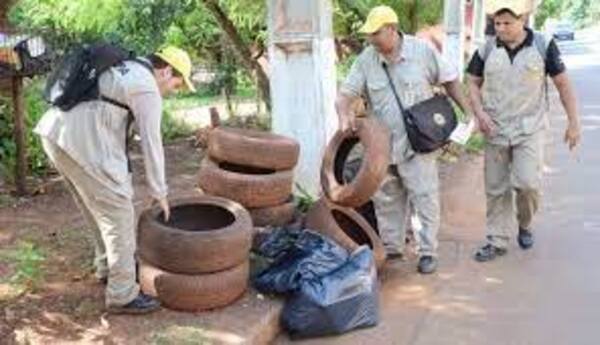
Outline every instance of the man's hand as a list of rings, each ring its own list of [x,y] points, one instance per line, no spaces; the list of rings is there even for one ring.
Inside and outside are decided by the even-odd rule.
[[[349,129],[356,131],[357,129],[357,124],[356,117],[352,109],[352,104],[357,98],[343,93],[339,93],[335,105],[336,111],[338,115],[339,125],[339,131],[345,131]]]
[[[579,143],[581,139],[581,129],[577,107],[577,103],[574,90],[566,72],[563,72],[552,78],[553,81],[559,93],[561,101],[566,112],[568,120],[568,126],[565,132],[564,141],[568,145],[570,150],[573,150]]]
[[[478,113],[477,113],[476,117],[479,128],[486,136],[490,136],[497,132],[497,128],[490,115],[483,111]]]
[[[568,144],[569,150],[572,150],[571,151],[580,143],[581,139],[581,129],[580,124],[576,121],[570,121],[567,128],[565,132],[564,141],[564,142]]]
[[[166,197],[164,198],[158,199],[154,199],[153,201],[153,205],[154,205],[158,204],[162,210],[164,215],[164,221],[167,222],[169,221],[170,217],[170,209],[168,201]]]

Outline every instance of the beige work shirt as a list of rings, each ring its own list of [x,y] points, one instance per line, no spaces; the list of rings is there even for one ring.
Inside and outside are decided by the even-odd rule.
[[[403,40],[400,50],[400,61],[389,62],[371,46],[367,47],[358,57],[341,88],[342,93],[353,96],[366,96],[371,111],[377,117],[391,130],[391,159],[393,163],[399,163],[414,155],[406,134],[402,115],[381,63],[386,61],[395,86],[404,107],[408,108],[413,105],[434,96],[434,87],[458,78],[457,70],[445,61],[439,53],[425,41],[410,35],[402,34]]]
[[[116,193],[129,197],[134,195],[128,165],[125,140],[128,115],[126,110],[104,101],[90,101],[81,103],[72,109],[65,112],[55,107],[51,108],[38,123],[34,131],[62,149],[88,173]],[[154,198],[166,198],[167,190],[165,175],[164,154],[161,135],[162,98],[154,76],[147,68],[136,62],[128,61],[110,69],[101,75],[99,82],[100,93],[106,96],[129,106],[135,118],[135,126],[141,139],[147,183]]]
[[[546,80],[545,63],[544,59],[534,44],[530,44],[521,49],[512,62],[504,47],[495,45],[485,63],[482,90],[483,108],[490,115],[499,130],[493,137],[489,138],[490,142],[497,145],[515,145],[521,143],[536,133],[544,130],[547,126]],[[484,53],[482,47],[480,51],[482,57]]]

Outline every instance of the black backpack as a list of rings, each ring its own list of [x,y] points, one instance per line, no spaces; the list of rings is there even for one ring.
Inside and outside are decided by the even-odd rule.
[[[102,99],[99,93],[98,82],[100,75],[111,67],[128,60],[132,60],[135,58],[134,54],[115,45],[105,43],[101,42],[88,45],[84,45],[78,46],[65,56],[57,68],[50,76],[47,82],[44,97],[48,102],[64,111],[70,110],[81,102]]]
[[[48,102],[64,111],[70,110],[80,103],[88,101],[99,100],[105,101],[128,111],[126,146],[129,146],[130,131],[134,118],[131,110],[127,105],[100,94],[99,85],[99,77],[110,68],[126,61],[134,61],[142,65],[152,72],[152,66],[147,62],[135,58],[135,54],[116,45],[102,42],[78,46],[65,56],[55,71],[50,75],[45,88],[44,97]],[[131,172],[131,165],[129,161],[129,169]]]

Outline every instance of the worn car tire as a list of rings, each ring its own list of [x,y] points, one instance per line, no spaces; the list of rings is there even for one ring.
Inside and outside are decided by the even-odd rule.
[[[297,165],[300,148],[298,142],[291,138],[286,137],[267,132],[252,130],[235,128],[217,127],[211,131],[209,138],[208,151],[209,156],[216,162],[225,162],[234,163],[239,165],[250,166],[259,168],[272,169],[277,171],[293,169]]]
[[[206,157],[201,164],[199,175],[199,186],[205,193],[222,197],[238,202],[247,208],[260,208],[281,205],[287,201],[292,192],[293,180],[293,170],[279,171],[265,170],[235,165],[227,163],[217,163]]]
[[[151,264],[173,273],[192,274],[208,273],[220,271],[234,267],[247,260],[251,246],[251,237],[252,223],[249,213],[240,205],[232,201],[212,196],[199,196],[171,201],[171,219],[167,225],[161,220],[162,212],[158,206],[146,211],[141,215],[138,228],[138,249],[140,257]]]
[[[322,198],[313,205],[307,214],[306,223],[306,228],[324,234],[346,249],[351,252],[355,250],[361,245],[367,245],[372,249],[375,261],[378,269],[382,268],[386,259],[386,252],[382,241],[367,221],[357,212],[353,209],[336,205],[324,198]]]
[[[324,156],[321,172],[321,182],[323,190],[330,200],[342,206],[359,207],[367,203],[379,188],[388,170],[390,149],[390,140],[389,131],[374,118],[365,118],[358,121],[356,133],[350,130],[337,132],[329,143]],[[345,184],[343,175],[344,171],[343,166],[353,147],[360,142],[364,148],[364,156],[357,175],[351,182]]]
[[[295,203],[291,197],[286,203],[277,206],[261,208],[256,208],[248,209],[255,227],[275,226],[278,227],[288,224],[293,220],[295,213]]]
[[[143,292],[157,298],[166,308],[177,310],[194,312],[207,310],[226,306],[232,303],[244,294],[248,287],[249,279],[249,260],[245,261],[241,264],[227,270],[213,273],[197,275],[186,275],[167,272],[140,259],[139,266],[139,276],[140,286]]]

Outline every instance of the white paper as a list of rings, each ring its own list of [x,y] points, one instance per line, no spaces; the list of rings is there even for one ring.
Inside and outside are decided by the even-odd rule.
[[[461,145],[465,145],[468,141],[472,134],[475,127],[475,120],[472,118],[468,123],[464,123],[460,122],[450,136],[450,140]]]

